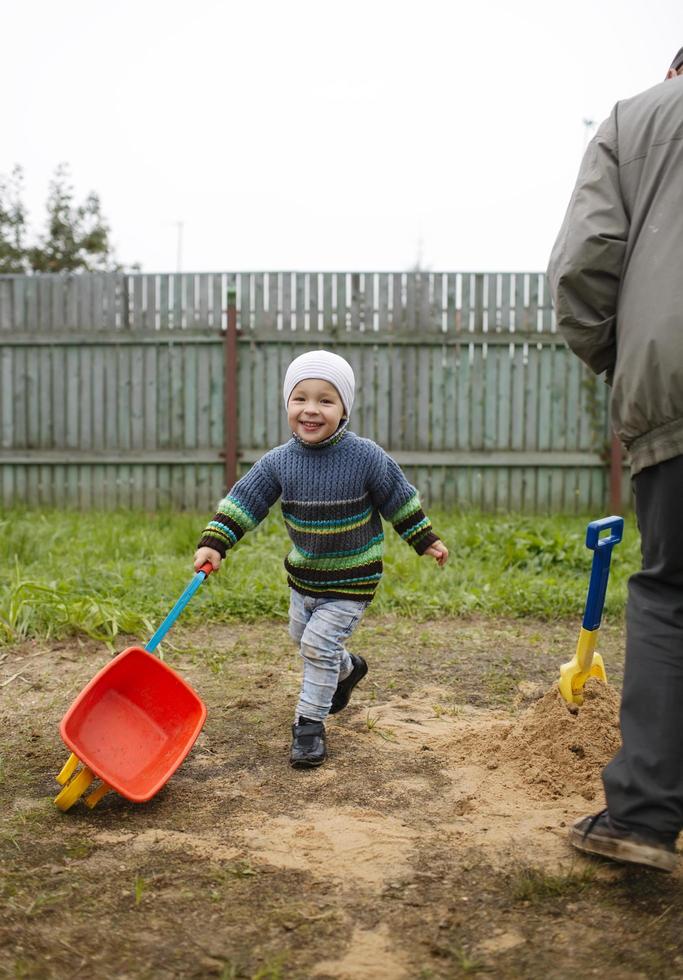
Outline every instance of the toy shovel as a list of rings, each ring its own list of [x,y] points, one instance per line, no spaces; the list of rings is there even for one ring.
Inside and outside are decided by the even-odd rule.
[[[595,677],[606,683],[607,679],[602,657],[595,652],[608,582],[612,548],[622,540],[624,521],[622,517],[612,516],[589,523],[586,536],[586,547],[594,551],[591,573],[583,621],[573,659],[560,667],[559,691],[568,704],[583,705],[583,688],[588,677]],[[601,538],[600,533],[607,530],[611,531],[609,535]]]
[[[146,802],[162,787],[186,757],[200,732],[206,717],[206,708],[194,690],[170,667],[152,654],[213,567],[207,562],[196,574],[145,648],[130,647],[111,661],[85,686],[62,719],[60,734],[72,753],[56,780],[64,787],[53,802],[62,810],[68,810],[97,778],[102,782],[84,800],[91,809],[111,788],[133,802]]]

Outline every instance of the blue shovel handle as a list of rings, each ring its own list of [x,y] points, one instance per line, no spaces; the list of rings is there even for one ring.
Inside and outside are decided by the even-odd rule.
[[[202,583],[212,571],[212,566],[210,562],[206,562],[194,576],[167,616],[144,648],[148,652],[152,653],[157,647]]]
[[[612,548],[622,540],[624,520],[621,516],[611,516],[589,523],[586,536],[586,547],[594,551],[590,580],[583,621],[583,629],[591,631],[598,629],[600,625],[608,582]],[[611,534],[600,539],[601,532],[611,529]]]

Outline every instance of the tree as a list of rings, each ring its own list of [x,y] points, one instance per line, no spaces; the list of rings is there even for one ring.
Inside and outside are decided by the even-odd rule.
[[[23,169],[16,165],[8,177],[0,174],[0,274],[43,272],[103,271],[121,268],[116,262],[110,239],[110,229],[103,215],[100,200],[97,194],[92,191],[81,205],[76,203],[68,165],[62,163],[56,168],[49,190],[45,231],[34,244],[28,244],[28,213],[22,199],[24,186]]]
[[[23,184],[23,170],[15,165],[9,177],[0,176],[0,273],[21,273],[27,270],[28,262],[25,243],[27,212],[22,202]]]
[[[47,204],[47,229],[38,244],[28,249],[27,256],[31,269],[36,272],[85,271],[102,271],[116,267],[112,246],[110,240],[110,229],[102,213],[100,199],[94,192],[89,193],[82,205],[75,204],[69,169],[66,164],[59,164],[51,183]]]

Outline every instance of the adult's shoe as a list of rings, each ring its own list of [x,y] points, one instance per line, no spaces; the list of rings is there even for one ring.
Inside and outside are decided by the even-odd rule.
[[[606,809],[594,815],[585,817],[575,823],[569,830],[569,840],[574,847],[581,851],[621,862],[641,865],[666,872],[673,871],[678,861],[674,843],[616,827],[611,820]]]

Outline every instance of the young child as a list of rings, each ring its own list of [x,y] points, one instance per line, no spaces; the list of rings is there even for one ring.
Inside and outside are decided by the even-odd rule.
[[[282,513],[293,546],[285,561],[290,589],[289,630],[303,657],[303,681],[295,714],[290,762],[296,769],[320,766],[326,757],[324,720],[347,706],[354,686],[368,673],[364,658],[349,653],[344,645],[358,625],[377,588],[382,572],[382,515],[419,555],[428,554],[442,567],[448,559],[448,550],[435,534],[421,508],[416,489],[408,483],[397,463],[375,442],[357,436],[347,428],[356,386],[353,371],[346,359],[326,350],[313,350],[299,356],[289,365],[284,382],[284,401],[293,438],[266,453],[219,503],[217,514],[204,530],[195,555],[195,569],[209,560],[217,571],[228,549],[266,517],[269,509],[280,496]]]

